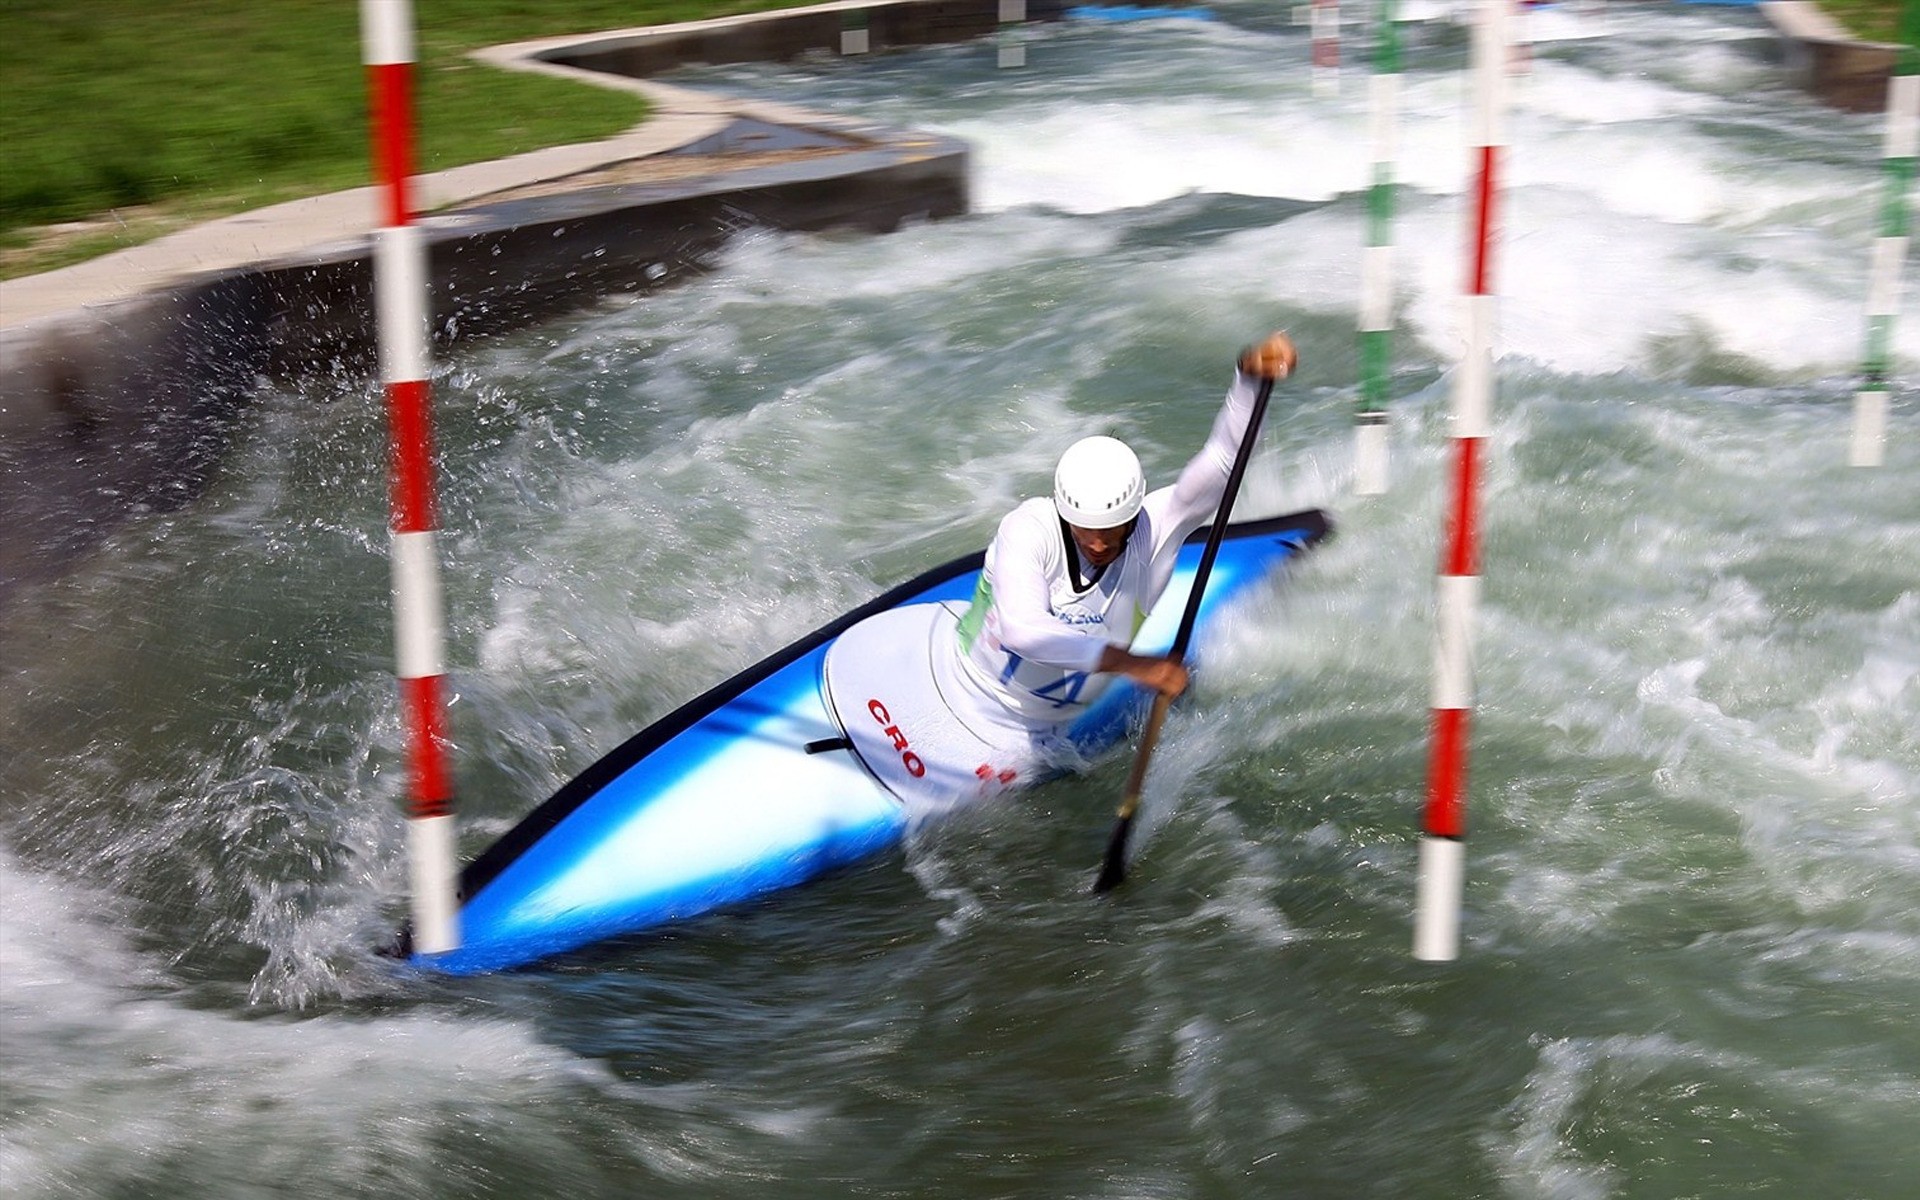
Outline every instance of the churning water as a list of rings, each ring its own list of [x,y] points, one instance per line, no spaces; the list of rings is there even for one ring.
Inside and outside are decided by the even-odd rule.
[[[1911,387],[1899,394],[1885,468],[1844,465],[1879,180],[1879,120],[1823,110],[1786,84],[1770,36],[1746,10],[1619,6],[1603,15],[1551,12],[1516,94],[1500,278],[1499,401],[1488,479],[1464,955],[1451,966],[1410,960],[1415,838],[1424,789],[1430,626],[1462,259],[1466,37],[1447,25],[1412,32],[1406,52],[1392,491],[1360,502],[1349,488],[1367,143],[1363,74],[1317,96],[1305,36],[1277,6],[1230,5],[1213,21],[1072,24],[1035,33],[1023,71],[997,71],[990,44],[844,62],[699,74],[693,82],[958,133],[976,145],[976,215],[880,238],[743,235],[710,275],[464,353],[436,379],[464,851],[470,854],[640,725],[881,589],[986,541],[1000,512],[1041,487],[1061,446],[1094,428],[1127,436],[1161,480],[1200,442],[1238,345],[1277,325],[1296,333],[1306,365],[1281,391],[1242,511],[1330,507],[1340,536],[1203,647],[1211,666],[1164,736],[1131,883],[1109,903],[1087,895],[1127,764],[1122,751],[1078,777],[926,832],[904,851],[758,906],[507,976],[450,981],[398,974],[370,952],[402,914],[403,836],[387,598],[383,414],[363,380],[262,396],[218,485],[191,508],[130,523],[74,575],[27,592],[6,615],[0,702],[0,1189],[13,1196],[1290,1197],[1909,1197],[1920,1193],[1920,437]],[[1920,377],[1920,313],[1899,320],[1896,374]]]

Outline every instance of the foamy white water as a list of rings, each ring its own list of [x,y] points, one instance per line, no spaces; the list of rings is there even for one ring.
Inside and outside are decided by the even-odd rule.
[[[76,575],[27,594],[1,631],[0,1189],[14,1196],[271,1194],[1071,1197],[1909,1195],[1920,1111],[1920,448],[1911,387],[1898,393],[1886,468],[1844,465],[1879,166],[1877,122],[1818,109],[1788,86],[1752,13],[1643,6],[1541,14],[1530,73],[1516,85],[1502,247],[1499,406],[1489,465],[1464,957],[1445,969],[1410,962],[1413,846],[1424,785],[1431,601],[1460,280],[1464,38],[1428,27],[1406,46],[1392,491],[1364,504],[1348,495],[1367,123],[1359,75],[1316,98],[1304,32],[1273,7],[1237,4],[1214,20],[1072,25],[1036,33],[1024,72],[998,72],[989,45],[849,62],[697,74],[698,81],[962,134],[976,145],[976,215],[883,238],[746,236],[693,285],[525,333],[442,365],[439,405],[464,852],[474,854],[571,775],[654,717],[888,585],[983,543],[1001,511],[1042,486],[1058,449],[1092,427],[1121,433],[1165,479],[1204,435],[1235,348],[1275,324],[1294,330],[1306,362],[1277,405],[1244,499],[1249,512],[1327,506],[1341,531],[1304,571],[1233,616],[1161,743],[1132,883],[1115,904],[1086,897],[1125,768],[1124,755],[775,903],[512,976],[449,983],[396,976],[370,952],[401,914],[404,875],[386,590],[383,432],[375,388],[352,384],[262,397],[226,476],[193,507],[128,527]],[[1898,319],[1896,376],[1920,372],[1920,312]]]

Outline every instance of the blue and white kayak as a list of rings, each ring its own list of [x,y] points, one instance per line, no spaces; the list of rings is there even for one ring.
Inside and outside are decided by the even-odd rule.
[[[755,665],[643,730],[566,784],[473,862],[461,875],[460,948],[410,959],[421,967],[457,974],[512,968],[609,938],[647,930],[787,888],[897,845],[915,822],[995,790],[958,723],[930,719],[932,639],[952,635],[952,623],[974,592],[984,555],[975,552],[915,578]],[[1229,526],[1199,610],[1200,632],[1221,606],[1328,534],[1325,514],[1313,511]],[[1199,561],[1204,529],[1184,546],[1174,578],[1134,644],[1142,652],[1164,651],[1171,644]],[[1144,695],[1125,684],[1112,688],[1069,732],[1079,746],[1096,749],[1120,738]],[[893,707],[920,714],[906,733]]]
[[[1214,14],[1208,9],[1186,5],[1172,5],[1150,6],[1122,4],[1100,4],[1069,7],[1066,11],[1067,19],[1111,23],[1119,23],[1156,20],[1186,20],[1209,21],[1214,20]]]

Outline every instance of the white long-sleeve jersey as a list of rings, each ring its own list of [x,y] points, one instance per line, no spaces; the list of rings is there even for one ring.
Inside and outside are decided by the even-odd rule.
[[[953,652],[960,668],[938,671],[962,693],[947,697],[958,713],[969,707],[992,724],[1022,726],[1039,736],[1070,725],[1107,687],[1112,678],[1095,670],[1106,645],[1129,646],[1171,578],[1181,543],[1215,513],[1249,422],[1257,384],[1254,378],[1238,372],[1203,447],[1186,465],[1174,485],[1149,492],[1123,552],[1084,588],[1075,586],[1092,574],[1048,497],[1025,501],[1003,520],[988,551],[972,604],[959,622]]]

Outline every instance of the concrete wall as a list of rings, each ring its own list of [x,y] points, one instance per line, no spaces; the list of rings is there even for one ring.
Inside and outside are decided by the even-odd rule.
[[[1856,40],[1830,16],[1806,0],[1765,0],[1757,6],[1780,35],[1785,64],[1795,83],[1826,105],[1854,112],[1878,112],[1886,109],[1890,78],[1896,66],[1899,46]]]
[[[11,409],[39,418],[16,422],[0,440],[0,602],[19,584],[52,574],[103,536],[125,515],[176,508],[197,494],[213,476],[226,446],[229,431],[271,355],[270,304],[257,277],[244,274],[207,280],[101,311],[85,311],[24,333],[14,330],[0,348],[0,383]]]
[[[175,282],[129,298],[90,303],[0,333],[0,604],[24,583],[56,575],[127,516],[180,506],[196,496],[216,473],[236,421],[261,379],[294,380],[313,372],[375,374],[370,240],[361,236],[344,245]],[[596,183],[584,176],[552,194],[473,205],[427,220],[435,348],[522,328],[613,292],[644,293],[705,269],[732,234],[749,225],[795,230],[851,228],[880,234],[907,222],[956,216],[967,211],[967,148],[954,140],[825,119],[799,132],[821,152],[808,159],[657,183]],[[1001,0],[908,0],[895,5],[833,5],[830,11],[713,23],[679,35],[584,39],[579,65],[643,75],[685,63],[785,58],[838,45],[841,29],[866,24],[873,48],[975,37],[998,26]],[[548,52],[556,65],[577,56]]]

